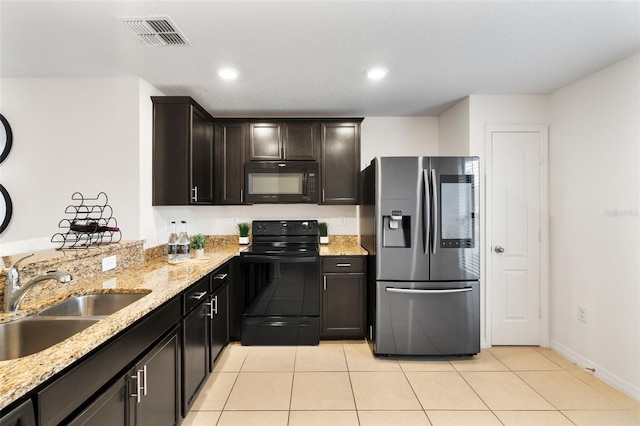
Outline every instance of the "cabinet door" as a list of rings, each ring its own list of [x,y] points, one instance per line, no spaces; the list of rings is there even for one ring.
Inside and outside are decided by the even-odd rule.
[[[278,160],[282,159],[282,125],[277,123],[249,123],[249,160],[253,161],[272,160]]]
[[[188,205],[190,200],[189,164],[188,131],[190,121],[190,105],[185,102],[165,102],[165,97],[158,97],[154,99],[153,114],[153,126],[152,205]]]
[[[213,163],[214,157],[214,127],[199,111],[192,107],[191,138],[191,156],[190,160],[191,164],[191,204],[212,204],[214,197],[214,184],[213,177],[214,167]]]
[[[321,204],[358,204],[358,182],[360,166],[360,123],[321,123],[321,171],[322,189]]]
[[[130,370],[124,375],[117,379],[115,383],[105,390],[99,397],[77,416],[67,424],[70,426],[80,426],[84,425],[99,426],[126,426],[134,424],[134,419],[131,411],[129,408],[130,401],[133,401],[130,396],[130,380],[131,376],[135,376],[135,370]]]
[[[284,123],[283,128],[283,158],[287,160],[300,160],[311,161],[316,160],[316,125],[312,122],[299,122],[294,123]]]
[[[211,299],[213,316],[211,322],[211,345],[210,366],[210,370],[213,370],[213,365],[216,359],[229,340],[229,323],[228,300],[228,284],[225,284],[213,294]]]
[[[179,339],[177,327],[172,333],[161,341],[138,363],[136,368],[143,370],[143,386],[144,392],[139,403],[135,405],[136,411],[137,425],[155,426],[160,425],[177,425],[180,419],[179,412]]]
[[[245,160],[244,145],[244,132],[242,123],[220,123],[216,125],[215,162],[216,169],[215,182],[216,204],[242,204],[244,201],[243,193],[244,189],[244,164]]]
[[[324,274],[323,279],[321,337],[363,337],[365,333],[364,302],[364,274]]]
[[[209,369],[209,345],[208,336],[209,330],[208,325],[209,321],[208,312],[208,308],[203,301],[190,313],[183,319],[182,326],[182,404],[183,416],[185,416],[193,403],[201,386],[208,375]]]

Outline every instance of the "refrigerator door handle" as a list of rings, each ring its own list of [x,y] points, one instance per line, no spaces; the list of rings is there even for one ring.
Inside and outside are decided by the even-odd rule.
[[[433,210],[432,245],[431,248],[433,254],[436,254],[437,249],[438,209],[438,204],[437,179],[436,170],[432,168],[431,173],[431,178],[432,194],[433,202],[432,200]]]
[[[472,287],[467,287],[459,289],[422,290],[420,289],[411,289],[399,288],[387,287],[384,291],[391,293],[421,294],[436,294],[459,293],[469,292],[472,291]]]
[[[423,220],[424,254],[429,254],[429,249],[431,244],[430,221],[431,220],[430,215],[431,202],[430,197],[429,170],[425,169],[423,171],[424,190],[423,188],[424,195],[423,200]]]

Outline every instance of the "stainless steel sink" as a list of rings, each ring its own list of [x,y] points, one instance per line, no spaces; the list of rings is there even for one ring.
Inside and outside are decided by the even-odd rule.
[[[100,320],[97,318],[56,318],[26,317],[28,318],[0,324],[0,361],[8,360],[23,357],[43,350],[60,342],[85,329]]]
[[[147,295],[149,293],[109,293],[107,294],[94,294],[76,297],[63,302],[46,309],[39,313],[40,316],[59,316],[57,317],[80,316],[84,317],[91,316],[103,316],[110,315],[134,302]]]

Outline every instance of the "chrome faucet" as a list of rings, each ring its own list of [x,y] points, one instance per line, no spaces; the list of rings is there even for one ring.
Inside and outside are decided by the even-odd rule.
[[[6,280],[4,294],[4,303],[5,311],[17,311],[24,298],[33,285],[39,282],[51,279],[55,279],[62,283],[68,282],[72,280],[72,276],[65,272],[57,270],[47,271],[46,273],[40,274],[34,277],[25,284],[20,284],[20,274],[18,266],[21,261],[34,255],[30,254],[16,261],[11,267],[7,269],[6,276]]]

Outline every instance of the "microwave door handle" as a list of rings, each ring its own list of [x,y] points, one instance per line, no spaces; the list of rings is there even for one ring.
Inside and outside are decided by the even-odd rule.
[[[431,235],[430,230],[431,225],[430,220],[430,210],[431,206],[430,193],[429,174],[428,169],[423,169],[423,200],[422,204],[423,214],[423,227],[424,249],[424,254],[429,254],[430,240]]]
[[[432,168],[431,173],[432,199],[433,212],[432,213],[433,218],[432,237],[432,254],[436,254],[437,249],[438,225],[438,206],[437,177],[436,170]]]

